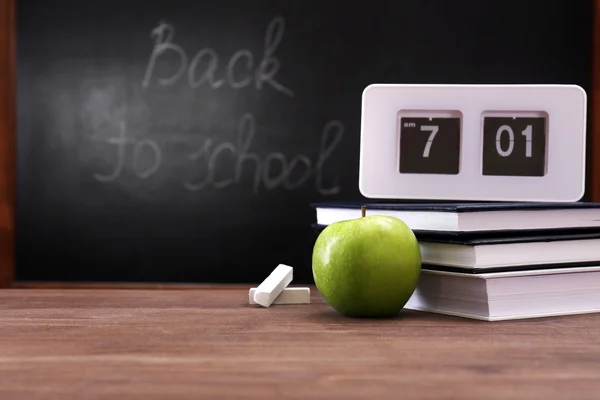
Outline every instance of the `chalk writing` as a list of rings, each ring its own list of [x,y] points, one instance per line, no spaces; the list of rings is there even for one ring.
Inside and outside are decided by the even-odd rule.
[[[220,56],[214,48],[207,47],[200,50],[190,59],[187,53],[181,45],[175,43],[175,30],[174,26],[163,21],[151,31],[151,36],[154,40],[154,46],[152,50],[142,83],[142,88],[148,88],[153,80],[157,62],[161,56],[176,55],[178,62],[178,68],[171,72],[171,76],[156,77],[155,82],[161,86],[171,86],[177,83],[187,74],[187,82],[190,88],[195,89],[205,85],[212,89],[217,89],[226,85],[235,89],[240,89],[250,86],[254,82],[255,90],[261,90],[266,84],[290,97],[294,97],[294,92],[275,79],[282,65],[275,53],[282,41],[285,28],[285,21],[283,17],[279,16],[271,20],[266,30],[263,50],[260,62],[256,63],[254,54],[249,49],[240,49],[231,56],[226,64],[226,71],[220,79],[217,75],[220,65]],[[238,69],[245,70],[246,76],[242,77]]]
[[[292,190],[302,185],[313,175],[315,176],[315,189],[322,195],[338,194],[340,186],[324,187],[322,183],[322,175],[325,170],[326,163],[342,139],[344,132],[344,125],[338,121],[330,121],[322,131],[320,147],[317,161],[313,163],[309,157],[303,154],[298,154],[290,159],[281,152],[272,152],[261,158],[258,154],[250,152],[256,129],[254,117],[250,114],[245,114],[240,121],[238,129],[237,144],[224,142],[211,149],[213,143],[210,139],[206,140],[200,148],[189,157],[191,162],[195,163],[201,160],[207,172],[202,180],[195,182],[188,180],[184,181],[184,185],[188,190],[195,191],[201,190],[210,185],[218,189],[239,183],[245,167],[254,169],[253,193],[258,193],[261,184],[267,191],[282,187],[288,190]],[[221,154],[227,152],[234,157],[235,166],[233,176],[223,180],[215,180],[216,163]],[[296,168],[304,166],[304,171],[297,180],[292,180],[292,174]],[[278,175],[274,175],[271,170],[277,162],[280,166]],[[252,166],[247,162],[252,161]]]
[[[148,139],[138,141],[132,138],[127,137],[127,128],[125,122],[119,123],[119,133],[117,137],[113,137],[106,139],[106,143],[117,146],[117,161],[113,170],[110,174],[106,175],[98,173],[94,173],[94,178],[101,182],[109,182],[117,180],[121,176],[126,160],[126,149],[127,145],[133,145],[133,165],[134,173],[140,178],[145,179],[150,177],[160,168],[162,161],[162,151],[156,142]],[[140,169],[139,164],[139,158],[146,148],[151,151],[153,156],[153,160],[152,166]]]
[[[148,139],[144,139],[135,143],[133,154],[133,168],[136,175],[141,178],[144,179],[148,178],[157,172],[162,162],[162,152],[160,148],[156,142]],[[150,167],[140,169],[139,165],[140,163],[141,154],[146,148],[152,152],[153,162]]]
[[[261,188],[268,191],[274,190],[279,188],[290,191],[303,185],[313,176],[315,190],[322,195],[330,195],[338,193],[341,189],[338,184],[328,187],[323,184],[323,176],[327,169],[327,164],[344,136],[344,125],[338,120],[329,121],[324,127],[320,136],[319,150],[316,161],[301,153],[290,157],[279,151],[270,152],[263,157],[250,149],[256,134],[256,122],[252,114],[247,113],[240,119],[237,129],[236,143],[225,141],[216,144],[211,137],[206,137],[196,149],[190,153],[185,165],[191,172],[206,171],[201,179],[183,179],[182,184],[185,189],[195,192],[208,188],[221,189],[241,183],[245,172],[252,172],[252,193],[258,194]],[[160,170],[166,149],[160,146],[158,141],[148,138],[138,139],[129,136],[126,123],[120,122],[118,136],[99,139],[105,143],[115,147],[117,154],[116,163],[107,174],[95,173],[94,178],[100,182],[113,182],[121,177],[128,163],[127,148],[132,146],[131,165],[134,174],[141,179],[148,179]],[[228,159],[233,161],[233,171],[230,177],[216,179],[217,163],[224,154],[229,155]],[[151,160],[142,168],[140,160],[143,153]],[[165,143],[175,139],[166,138]]]
[[[133,141],[126,139],[126,127],[124,122],[121,122],[119,126],[119,136],[115,138],[109,138],[105,141],[109,144],[117,146],[117,162],[113,172],[107,175],[96,173],[94,174],[94,178],[101,182],[110,182],[115,180],[119,178],[122,172],[124,165],[126,155],[125,152],[125,145]]]
[[[114,182],[130,171],[140,179],[148,179],[177,162],[188,174],[181,178],[182,187],[192,193],[210,188],[217,190],[240,184],[246,179],[250,179],[252,193],[257,194],[260,190],[271,191],[276,189],[293,190],[306,184],[312,177],[315,190],[322,195],[332,195],[341,191],[338,183],[326,186],[324,176],[329,169],[327,165],[344,135],[344,126],[340,121],[332,120],[323,125],[319,138],[319,149],[315,159],[301,153],[291,155],[275,150],[262,155],[252,148],[257,131],[255,117],[248,112],[242,116],[238,122],[235,139],[231,141],[217,140],[209,135],[202,137],[199,143],[197,135],[184,140],[189,153],[174,160],[168,160],[163,167],[163,161],[169,157],[167,145],[174,142],[181,142],[181,136],[170,135],[159,139],[146,135],[142,138],[129,134],[127,125],[121,121],[116,137],[101,136],[102,141],[116,150],[116,162],[107,173],[96,172],[93,177],[100,182]],[[183,81],[191,89],[204,87],[214,90],[225,87],[240,89],[251,87],[258,91],[267,86],[290,97],[294,97],[294,92],[276,79],[281,69],[281,62],[275,53],[282,43],[285,29],[285,19],[278,15],[270,21],[265,32],[262,52],[259,58],[248,49],[242,48],[233,53],[227,62],[222,62],[220,54],[208,45],[191,56],[175,39],[175,27],[163,20],[152,30],[150,35],[154,42],[142,82],[142,88],[146,89],[153,85],[161,87],[171,87]],[[157,67],[161,62],[170,67],[170,71]]]

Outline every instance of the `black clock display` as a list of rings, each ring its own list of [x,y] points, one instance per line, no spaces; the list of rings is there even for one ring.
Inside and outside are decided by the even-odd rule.
[[[522,176],[544,176],[546,169],[546,153],[547,140],[546,135],[547,119],[543,117],[484,117],[483,128],[483,141],[482,170],[483,175]]]
[[[399,173],[442,174],[459,174],[461,144],[461,119],[457,117],[424,118],[418,117],[401,117],[400,122],[400,138]]]

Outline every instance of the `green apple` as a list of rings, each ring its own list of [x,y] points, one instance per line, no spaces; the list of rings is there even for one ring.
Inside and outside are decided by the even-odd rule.
[[[422,258],[418,242],[412,230],[400,219],[389,216],[364,216],[363,208],[363,217],[329,224],[319,235],[313,248],[312,263],[313,277],[317,288],[329,304],[342,315],[353,317],[390,317],[399,313],[409,300],[417,286],[420,275]]]

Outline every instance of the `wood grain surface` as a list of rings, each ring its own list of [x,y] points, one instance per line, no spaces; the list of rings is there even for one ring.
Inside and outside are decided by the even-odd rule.
[[[247,288],[224,290],[111,290],[5,289],[0,292],[0,399],[195,399],[374,399],[597,399],[600,394],[600,314],[492,323],[403,310],[396,318],[383,320],[349,319],[338,315],[313,291],[313,304],[264,308],[247,305]]]

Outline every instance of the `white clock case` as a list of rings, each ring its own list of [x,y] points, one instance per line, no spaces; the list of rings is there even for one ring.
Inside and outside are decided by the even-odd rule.
[[[360,145],[359,188],[364,197],[387,199],[416,199],[480,201],[527,201],[568,202],[580,200],[585,191],[586,123],[587,93],[578,85],[474,85],[394,84],[372,84],[363,90]],[[499,113],[506,115],[540,112],[547,114],[547,157],[546,174],[540,177],[522,176],[487,176],[482,174],[483,116],[487,113]],[[459,171],[458,175],[442,174],[414,174],[400,173],[398,167],[399,151],[398,113],[404,110],[432,111],[434,115],[449,111],[457,111],[462,114],[461,151]]]

